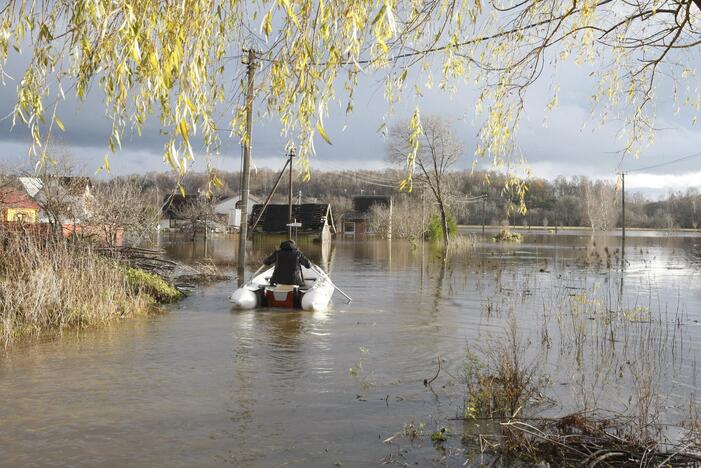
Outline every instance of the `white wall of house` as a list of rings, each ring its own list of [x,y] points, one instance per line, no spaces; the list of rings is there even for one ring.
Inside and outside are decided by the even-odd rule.
[[[227,224],[228,226],[237,228],[240,226],[241,216],[241,210],[235,207],[240,199],[239,195],[221,201],[214,206],[214,212],[219,215],[226,216]],[[252,212],[254,204],[260,203],[255,197],[249,197],[248,212],[249,216]]]

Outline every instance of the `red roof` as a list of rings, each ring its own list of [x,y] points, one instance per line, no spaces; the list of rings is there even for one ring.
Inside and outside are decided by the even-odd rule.
[[[0,191],[0,206],[4,208],[36,209],[40,209],[40,206],[24,192],[13,188],[2,188]]]

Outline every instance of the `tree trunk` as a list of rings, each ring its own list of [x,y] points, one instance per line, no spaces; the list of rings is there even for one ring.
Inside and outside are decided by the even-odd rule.
[[[439,205],[439,209],[441,217],[441,222],[443,234],[443,243],[445,248],[447,249],[449,241],[448,223],[444,205],[441,199],[438,203]]]

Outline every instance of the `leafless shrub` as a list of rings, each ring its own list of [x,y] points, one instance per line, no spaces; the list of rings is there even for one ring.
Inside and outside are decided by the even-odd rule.
[[[216,218],[213,207],[212,200],[203,194],[200,194],[196,196],[188,197],[186,201],[179,208],[175,210],[178,217],[187,221],[193,240],[195,239],[198,229],[204,230],[205,234],[208,227],[208,223],[212,222]]]
[[[502,341],[491,341],[487,347],[481,347],[478,353],[468,350],[465,367],[466,387],[465,409],[464,413],[466,418],[477,417],[500,418],[511,417],[527,405],[533,404],[547,381],[537,360],[527,362],[526,357],[529,344],[518,335],[516,323],[513,319]]]
[[[430,214],[428,209],[424,214],[424,220],[422,217],[421,206],[417,207],[417,201],[406,197],[397,197],[394,202],[391,215],[391,234],[393,239],[401,239],[415,241],[419,240],[423,237]],[[371,207],[368,223],[370,229],[378,238],[387,238],[390,231],[390,212],[388,207],[377,205]]]
[[[155,230],[157,216],[152,206],[148,203],[143,195],[142,187],[136,180],[128,179],[116,179],[107,183],[101,184],[95,187],[87,204],[87,210],[86,222],[92,226],[94,230],[100,234],[101,239],[110,245],[115,245],[119,237],[125,233],[135,239],[139,239]]]
[[[586,209],[586,217],[589,221],[593,231],[606,231],[614,228],[619,217],[618,198],[614,186],[607,182],[600,180],[592,182],[585,179],[583,183],[583,192]]]

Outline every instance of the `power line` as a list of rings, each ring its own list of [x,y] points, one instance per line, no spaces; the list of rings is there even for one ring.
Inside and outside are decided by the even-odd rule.
[[[696,153],[679,158],[669,161],[648,166],[625,171],[621,171],[624,173],[640,172],[641,171],[653,169],[669,165],[698,157],[701,157],[701,151]]]
[[[380,181],[376,179],[372,176],[363,174],[356,170],[333,168],[332,166],[331,170],[335,172],[338,176],[344,177],[350,180],[353,180],[367,184],[372,185],[388,188],[397,189],[400,182],[396,180],[396,185],[389,185],[395,183],[395,181],[389,181],[389,183],[385,183],[385,181]]]

